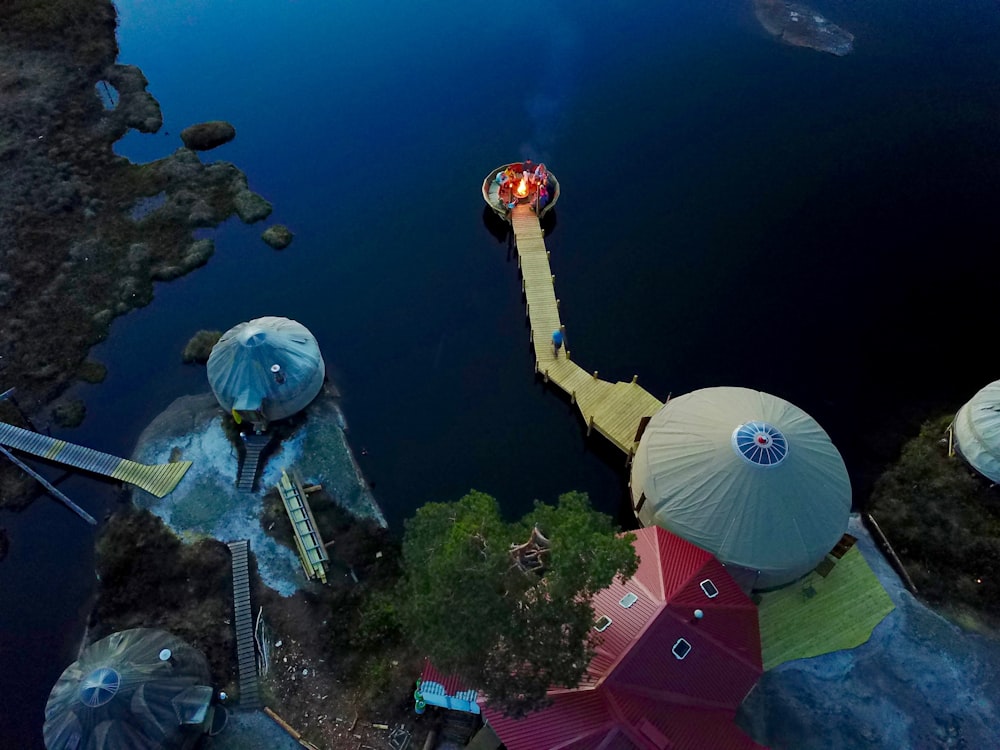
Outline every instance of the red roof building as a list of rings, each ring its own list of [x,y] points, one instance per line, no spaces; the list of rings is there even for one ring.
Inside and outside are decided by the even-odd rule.
[[[756,607],[712,555],[661,528],[651,527],[636,531],[635,549],[641,560],[636,576],[624,583],[616,581],[593,599],[601,641],[584,682],[575,689],[550,689],[551,706],[520,719],[512,719],[483,703],[482,714],[509,750],[598,750],[763,750],[733,723],[736,710],[762,673],[760,639]]]

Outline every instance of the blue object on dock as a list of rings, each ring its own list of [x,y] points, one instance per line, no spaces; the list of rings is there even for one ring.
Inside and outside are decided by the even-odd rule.
[[[561,330],[555,330],[552,335],[552,341],[554,346],[557,351],[563,344],[564,338],[563,334]]]

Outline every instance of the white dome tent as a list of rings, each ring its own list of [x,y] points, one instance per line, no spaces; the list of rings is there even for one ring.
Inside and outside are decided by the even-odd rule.
[[[659,525],[712,553],[747,587],[766,590],[792,582],[814,568],[836,544],[846,530],[851,504],[851,485],[841,456],[819,424],[797,406],[774,396],[745,388],[717,387],[698,390],[671,400],[650,420],[643,434],[632,465],[631,488],[633,507],[643,525]]]
[[[972,399],[962,406],[956,415],[953,425],[955,447],[962,457],[978,472],[994,482],[1000,483],[1000,379],[989,384],[977,392]]]
[[[200,652],[180,639],[162,630],[139,628],[115,633],[87,647],[76,662],[67,667],[51,691],[46,707],[43,737],[47,750],[188,750],[211,725],[213,716],[212,701],[213,693],[207,661]]]
[[[256,427],[265,428],[268,422],[286,418],[304,409],[320,392],[325,378],[325,365],[315,338],[304,326],[297,322],[283,317],[262,317],[235,326],[224,334],[213,348],[207,364],[208,380],[219,403],[239,421],[249,421]]]

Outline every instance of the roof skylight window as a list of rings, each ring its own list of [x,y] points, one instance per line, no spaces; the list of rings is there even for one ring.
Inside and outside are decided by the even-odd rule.
[[[788,451],[788,444],[783,434],[775,427],[765,422],[751,421],[738,426],[732,434],[731,439],[732,446],[738,455],[748,463],[765,468],[778,465],[786,458]]]
[[[699,585],[708,598],[715,598],[719,593],[718,589],[710,579],[705,579]]]
[[[623,596],[619,602],[620,606],[627,609],[631,607],[638,599],[637,595],[631,592],[628,592]]]
[[[611,618],[603,614],[594,624],[594,629],[599,632],[602,632],[608,628],[612,623]]]
[[[692,648],[691,644],[683,638],[679,638],[672,648],[672,652],[678,660],[683,660],[688,654]]]

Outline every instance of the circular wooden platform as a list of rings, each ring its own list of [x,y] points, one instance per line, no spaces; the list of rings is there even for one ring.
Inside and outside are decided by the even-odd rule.
[[[510,211],[507,206],[499,197],[499,187],[495,181],[496,175],[510,167],[521,167],[523,162],[514,162],[499,166],[490,172],[483,181],[482,190],[483,198],[490,207],[498,216],[506,221],[510,221]],[[560,187],[558,181],[553,173],[549,170],[548,175],[549,182],[550,200],[541,210],[539,218],[543,217],[555,206],[560,194]],[[531,197],[521,199],[520,203],[527,203],[531,201]]]

